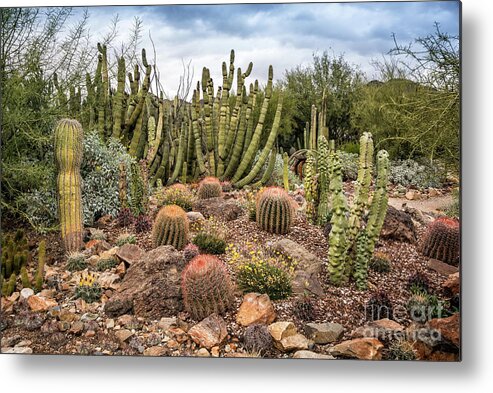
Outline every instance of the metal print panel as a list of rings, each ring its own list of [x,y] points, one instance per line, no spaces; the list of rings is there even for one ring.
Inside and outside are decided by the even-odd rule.
[[[240,358],[460,361],[460,21],[461,3],[456,1],[406,2],[320,3],[1,8],[1,140],[2,144],[1,347],[2,354],[30,354],[223,357]]]

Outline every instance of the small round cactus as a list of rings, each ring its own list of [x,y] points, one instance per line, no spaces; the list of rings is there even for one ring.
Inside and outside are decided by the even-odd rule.
[[[257,225],[262,229],[268,232],[278,234],[285,234],[289,232],[292,222],[294,214],[294,210],[289,196],[284,189],[277,187],[269,187],[261,192],[257,199],[256,206],[256,217]]]
[[[422,244],[421,250],[424,255],[430,258],[436,259],[455,266],[459,264],[460,246],[459,220],[446,217],[442,217],[437,219],[429,225]]]
[[[184,210],[180,207],[176,205],[169,205],[164,207],[159,211],[154,223],[152,234],[153,244],[155,248],[161,245],[171,245],[178,250],[182,250],[187,242],[189,226],[188,219]]]
[[[192,259],[182,272],[182,291],[185,308],[195,320],[201,320],[214,313],[219,315],[225,312],[229,307],[233,299],[233,286],[228,272],[225,265],[218,258],[211,255],[199,255]]]
[[[199,199],[207,199],[216,197],[220,197],[222,194],[222,187],[220,182],[218,178],[212,177],[206,177],[199,183],[198,194]]]
[[[273,340],[268,328],[266,325],[259,324],[255,324],[248,327],[245,331],[243,339],[244,345],[246,350],[250,352],[260,353],[264,353],[272,348],[273,344]]]

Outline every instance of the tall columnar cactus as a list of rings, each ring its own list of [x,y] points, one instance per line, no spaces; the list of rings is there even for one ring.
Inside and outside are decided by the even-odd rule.
[[[82,246],[83,228],[83,223],[81,201],[81,184],[80,167],[82,159],[83,149],[83,131],[80,123],[75,120],[67,119],[62,119],[57,124],[55,131],[55,155],[58,172],[57,180],[58,200],[61,234],[66,252],[78,251]]]
[[[222,196],[222,187],[220,182],[218,178],[212,177],[206,177],[200,182],[198,190],[198,195],[199,199],[206,199],[218,197]]]
[[[276,160],[277,152],[275,147],[273,147],[269,156],[269,161],[266,169],[262,176],[262,178],[257,182],[253,184],[253,187],[260,187],[264,185],[270,180],[272,175],[275,168],[275,164]]]
[[[372,135],[369,133],[364,133],[360,139],[360,149],[358,173],[355,189],[354,198],[349,220],[349,226],[348,237],[350,242],[355,239],[361,227],[361,222],[366,210],[368,207],[369,195],[369,191],[372,178],[373,158],[373,144]]]
[[[233,286],[227,269],[223,262],[216,257],[211,255],[199,255],[192,259],[182,272],[182,292],[185,308],[195,320],[201,320],[214,313],[219,315],[224,313],[231,305],[233,300]]]
[[[268,187],[259,194],[256,204],[256,217],[257,225],[262,229],[268,232],[278,234],[285,234],[289,232],[293,219],[294,211],[291,199],[285,190],[279,187]]]
[[[289,167],[288,165],[289,157],[286,151],[283,154],[283,182],[284,188],[286,192],[289,192]]]
[[[332,201],[332,214],[331,221],[332,227],[328,238],[329,246],[328,258],[329,260],[328,268],[331,283],[335,285],[341,285],[345,280],[345,273],[347,254],[347,239],[346,237],[347,223],[346,213],[348,209],[342,186],[342,170],[339,156],[336,151],[331,154],[331,165],[329,189],[330,189]]]
[[[306,162],[304,168],[304,174],[303,183],[305,192],[306,208],[306,214],[309,221],[313,222],[316,216],[316,207],[318,198],[317,179],[316,180],[317,166],[316,159],[313,151],[309,150],[308,149],[307,154]]]
[[[43,240],[39,243],[38,250],[38,264],[36,272],[34,279],[35,280],[34,285],[36,292],[40,292],[42,288],[44,279],[44,270],[46,254],[46,244],[45,240]]]
[[[365,290],[367,286],[368,267],[370,256],[368,252],[368,237],[365,230],[361,232],[359,232],[356,238],[356,255],[354,267],[353,276],[356,286],[359,290]]]
[[[321,134],[318,139],[318,156],[317,161],[318,183],[318,198],[317,225],[325,225],[329,215],[329,147],[327,139]]]
[[[441,217],[432,222],[428,227],[421,246],[421,251],[425,256],[442,261],[448,264],[456,266],[459,262],[460,250],[460,226],[458,220],[446,217]]]
[[[368,238],[368,254],[369,256],[373,255],[374,248],[377,241],[386,216],[388,205],[388,196],[387,187],[388,183],[389,161],[388,153],[384,150],[380,150],[377,154],[377,176],[375,188],[370,208],[366,231]]]
[[[182,250],[187,242],[188,236],[189,224],[187,216],[184,210],[180,207],[176,205],[168,205],[161,208],[155,220],[152,231],[152,238],[154,247],[157,247],[161,245],[171,245],[178,250]]]

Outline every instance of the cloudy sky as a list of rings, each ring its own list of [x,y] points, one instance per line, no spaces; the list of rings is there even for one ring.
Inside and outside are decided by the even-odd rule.
[[[300,64],[310,64],[313,53],[328,50],[337,55],[342,53],[352,63],[357,65],[371,77],[374,71],[370,63],[372,59],[379,59],[393,47],[392,32],[402,44],[411,42],[414,38],[426,35],[434,31],[434,22],[440,23],[442,31],[454,34],[459,33],[459,3],[454,1],[418,2],[268,4],[192,5],[101,7],[89,7],[91,31],[95,40],[108,31],[111,18],[118,14],[120,19],[118,40],[124,40],[135,16],[141,17],[144,25],[144,35],[141,46],[152,49],[148,37],[150,31],[157,53],[157,62],[161,75],[161,81],[167,92],[172,94],[177,87],[182,68],[182,61],[192,61],[197,80],[204,65],[210,68],[216,84],[220,83],[221,62],[228,59],[230,49],[235,49],[236,55],[235,65],[244,68],[250,60],[255,64],[251,78],[257,78],[261,82],[265,82],[269,63],[274,66],[275,79],[281,78],[285,70]]]

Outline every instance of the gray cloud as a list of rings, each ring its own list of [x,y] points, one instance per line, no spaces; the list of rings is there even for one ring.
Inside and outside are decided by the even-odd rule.
[[[192,60],[197,80],[204,65],[210,68],[216,83],[220,83],[221,61],[227,61],[230,49],[235,48],[237,66],[245,67],[249,61],[254,61],[254,71],[251,78],[265,82],[268,65],[273,64],[276,78],[280,78],[286,70],[298,64],[309,64],[313,52],[331,49],[335,54],[344,53],[347,59],[368,73],[372,71],[370,61],[389,51],[393,45],[391,34],[395,33],[400,42],[407,43],[418,37],[430,34],[434,29],[433,22],[439,22],[444,32],[459,34],[459,2],[447,1],[427,2],[340,3],[201,5],[166,6],[95,7],[89,9],[91,16],[91,28],[96,38],[103,33],[112,15],[119,14],[121,21],[121,39],[125,38],[125,33],[131,25],[134,16],[142,17],[146,33],[141,46],[151,48],[147,33],[151,32],[157,51],[157,61],[166,90],[171,93],[176,89],[182,68],[182,61]]]

